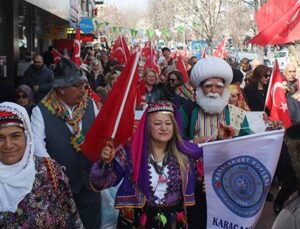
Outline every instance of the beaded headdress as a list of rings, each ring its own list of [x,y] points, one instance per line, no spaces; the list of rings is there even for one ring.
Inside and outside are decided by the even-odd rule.
[[[12,112],[4,111],[0,111],[0,128],[4,127],[13,126],[18,126],[23,128],[24,127],[22,119],[16,114]]]
[[[159,101],[154,103],[149,104],[148,113],[159,112],[170,112],[174,113],[174,106],[171,102],[162,100],[163,101]]]

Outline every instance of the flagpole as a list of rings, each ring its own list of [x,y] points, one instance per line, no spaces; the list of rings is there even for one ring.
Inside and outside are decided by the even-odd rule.
[[[266,109],[266,104],[268,100],[270,91],[271,90],[271,86],[273,79],[274,73],[275,75],[275,71],[278,66],[277,60],[275,60],[274,65],[273,71],[271,77],[269,81],[268,87],[267,94],[265,101],[264,108],[264,112]]]
[[[120,109],[118,113],[118,114],[114,127],[111,137],[111,139],[114,139],[120,122],[121,116],[122,116],[126,101],[127,101],[127,99],[131,85],[135,74],[137,65],[141,52],[138,52],[135,59],[131,73],[128,84],[126,89],[125,94],[122,101]]]
[[[127,63],[127,59],[124,46],[123,41],[123,36],[120,37],[122,48],[124,51],[123,53],[125,58],[126,63]]]
[[[131,74],[127,86],[124,97],[123,98],[120,109],[118,113],[118,114],[114,127],[111,137],[108,140],[108,142],[113,142],[116,135],[117,130],[120,122],[121,116],[122,116],[125,105],[129,92],[136,70],[137,65],[141,52],[137,52],[137,53],[133,66],[131,70]],[[105,167],[106,162],[103,162],[100,170],[100,174],[103,174]],[[109,143],[105,144],[108,145],[109,145]]]

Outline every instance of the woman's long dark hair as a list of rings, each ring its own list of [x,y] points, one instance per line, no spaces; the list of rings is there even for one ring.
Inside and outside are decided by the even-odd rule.
[[[258,65],[253,72],[252,76],[249,79],[249,87],[256,88],[258,88],[258,84],[260,79],[266,75],[269,73],[267,72],[272,72],[272,69],[264,65]]]

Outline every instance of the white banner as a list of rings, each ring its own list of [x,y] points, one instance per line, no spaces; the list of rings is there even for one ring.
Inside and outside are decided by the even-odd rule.
[[[207,228],[244,229],[253,229],[258,221],[260,215],[275,172],[282,145],[284,130],[277,130],[228,140],[202,144],[203,148],[204,169],[207,204]]]
[[[252,112],[246,112],[245,111],[246,115],[249,125],[250,129],[255,133],[261,133],[266,131],[267,126],[263,119],[263,112],[257,111],[259,112],[254,112],[250,111]]]

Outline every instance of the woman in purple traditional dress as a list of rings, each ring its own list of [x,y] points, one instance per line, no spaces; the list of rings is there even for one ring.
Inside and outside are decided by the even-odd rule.
[[[171,102],[167,101],[159,101],[148,106],[144,114],[136,131],[131,144],[114,149],[112,144],[108,144],[102,149],[100,161],[95,163],[91,169],[90,178],[92,186],[97,190],[101,190],[116,185],[121,181],[115,201],[115,207],[121,210],[119,217],[118,228],[186,228],[187,222],[186,207],[195,204],[194,195],[195,172],[193,159],[197,159],[202,156],[202,150],[195,145],[182,140],[177,122],[179,116]]]

